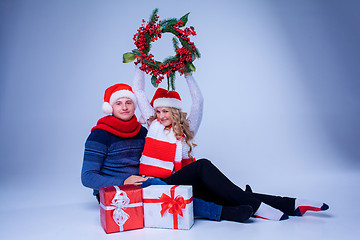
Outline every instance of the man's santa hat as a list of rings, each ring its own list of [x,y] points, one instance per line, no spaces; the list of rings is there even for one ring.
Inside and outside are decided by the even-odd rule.
[[[104,113],[108,114],[112,114],[113,110],[112,107],[113,105],[119,98],[124,97],[130,98],[134,103],[136,106],[136,98],[132,89],[129,85],[121,83],[120,84],[116,84],[107,88],[105,91],[104,98],[104,102],[102,106],[102,109]]]
[[[181,110],[182,108],[181,99],[179,94],[175,91],[169,91],[167,90],[162,88],[158,88],[155,93],[151,102],[150,103],[154,108],[161,107],[169,107],[176,108]]]

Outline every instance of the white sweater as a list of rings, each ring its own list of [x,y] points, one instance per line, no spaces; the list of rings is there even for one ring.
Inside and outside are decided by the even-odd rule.
[[[194,132],[194,135],[196,135],[201,123],[203,112],[203,97],[199,88],[195,80],[192,75],[186,76],[185,77],[190,93],[192,99],[192,103],[190,111],[188,118],[190,130]],[[155,114],[155,109],[150,105],[150,101],[147,98],[145,92],[145,75],[143,71],[142,72],[136,64],[135,67],[135,74],[133,84],[133,90],[137,99],[138,106],[140,111],[142,115],[146,120]],[[188,158],[189,146],[183,142],[182,146],[182,155],[184,159]]]

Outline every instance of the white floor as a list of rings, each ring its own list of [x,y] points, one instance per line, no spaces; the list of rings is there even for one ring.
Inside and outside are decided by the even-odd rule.
[[[2,187],[0,211],[0,239],[4,240],[19,239],[33,240],[52,239],[84,239],[88,240],[113,239],[166,239],[167,236],[171,239],[227,239],[231,238],[246,239],[357,239],[360,234],[359,206],[360,192],[360,171],[346,171],[340,172],[324,171],[320,174],[302,173],[290,173],[281,176],[273,177],[267,181],[255,178],[251,180],[253,189],[266,193],[265,189],[271,189],[272,193],[288,195],[296,194],[306,198],[324,201],[330,205],[330,209],[322,213],[308,213],[302,217],[292,217],[288,220],[279,222],[269,221],[258,219],[252,219],[247,223],[239,223],[223,221],[217,222],[197,219],[193,227],[189,230],[143,229],[119,233],[106,234],[100,226],[99,217],[99,206],[88,190],[81,186],[78,178],[68,178],[63,184],[55,180],[59,177],[47,178],[51,184],[43,183],[44,178],[24,180],[20,179],[12,185],[1,183]]]

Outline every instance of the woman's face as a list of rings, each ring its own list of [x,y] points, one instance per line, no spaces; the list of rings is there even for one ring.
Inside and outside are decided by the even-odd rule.
[[[135,105],[133,101],[129,98],[125,97],[122,97],[118,99],[117,100],[113,105],[113,116],[114,116],[123,121],[127,121],[131,120],[135,113]]]
[[[168,107],[157,107],[156,110],[156,116],[158,120],[159,120],[162,125],[166,127],[171,125],[173,121],[172,116],[171,109]]]

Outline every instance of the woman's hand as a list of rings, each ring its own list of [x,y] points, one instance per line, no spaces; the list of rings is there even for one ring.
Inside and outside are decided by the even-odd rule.
[[[193,73],[189,72],[184,72],[185,77],[186,76],[189,76]]]
[[[143,177],[135,175],[131,175],[131,176],[127,178],[124,182],[124,185],[131,184],[136,185],[140,185],[150,177]]]

